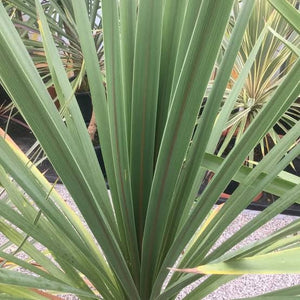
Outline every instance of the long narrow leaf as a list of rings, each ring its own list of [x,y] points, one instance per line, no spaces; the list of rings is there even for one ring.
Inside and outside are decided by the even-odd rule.
[[[95,295],[76,289],[61,283],[51,281],[46,279],[33,277],[28,275],[23,274],[19,274],[15,272],[2,269],[0,271],[0,282],[9,285],[18,285],[26,287],[36,288],[41,289],[50,290],[73,293],[82,296],[94,298],[98,298]]]
[[[108,111],[110,120],[112,141],[112,147],[114,160],[115,172],[117,179],[117,185],[120,202],[121,211],[123,219],[123,227],[126,235],[127,253],[128,258],[131,262],[132,268],[132,274],[137,284],[139,280],[138,274],[139,272],[139,258],[137,242],[131,190],[131,183],[128,178],[129,170],[129,163],[126,124],[126,110],[123,98],[123,89],[121,75],[119,71],[121,67],[120,34],[118,27],[118,12],[117,1],[102,1],[104,15],[103,20],[103,26],[105,31],[104,38],[104,42],[106,62],[108,107]]]
[[[274,253],[264,255],[260,255],[253,258],[247,258],[235,259],[227,261],[223,263],[209,264],[201,266],[191,269],[183,269],[179,271],[186,272],[205,274],[225,274],[229,275],[250,274],[280,274],[289,273],[299,274],[300,272],[299,266],[295,262],[300,252],[300,248],[294,248],[296,249],[286,250]]]
[[[295,29],[298,33],[299,35],[300,33],[300,15],[298,11],[287,1],[286,0],[282,1],[278,0],[268,0],[274,8],[278,10],[281,14]]]
[[[157,105],[158,97],[160,58],[162,38],[162,32],[163,0],[154,0],[152,1],[141,1],[139,7],[137,22],[134,63],[132,93],[132,114],[131,131],[132,133],[131,138],[130,161],[132,188],[132,193],[134,205],[139,246],[141,247],[149,196],[152,182],[154,166],[154,153]]]

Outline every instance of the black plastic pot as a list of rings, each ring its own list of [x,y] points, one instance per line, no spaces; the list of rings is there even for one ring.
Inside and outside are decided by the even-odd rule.
[[[10,98],[3,87],[0,84],[0,106],[5,103],[6,103],[6,104],[11,102],[11,99]]]
[[[284,170],[294,175],[299,176],[300,176],[300,156],[299,156],[292,161],[292,165],[287,166]]]
[[[278,199],[278,197],[269,193],[263,192],[258,195],[255,201],[251,202],[247,209],[259,211],[262,211],[267,208],[267,207]],[[222,194],[216,204],[222,204],[226,202],[226,201],[235,190],[238,187],[239,183],[235,181],[231,181]],[[281,213],[283,214],[296,216],[300,216],[300,204],[295,203]],[[294,174],[299,176],[300,164],[300,156],[294,160],[294,164],[295,170],[290,166],[286,167],[286,171],[290,171]],[[198,195],[200,195],[204,190],[210,179],[210,176],[206,176],[199,190]]]
[[[107,176],[104,163],[102,153],[100,146],[95,146],[94,148],[99,164],[105,179],[107,178]]]
[[[85,122],[87,124],[90,122],[92,114],[93,109],[92,105],[91,96],[89,92],[77,92],[75,94],[77,101]]]
[[[251,204],[246,208],[251,210],[262,211],[267,208],[267,207],[278,199],[279,198],[271,194],[263,192],[261,198],[257,201],[251,203]],[[300,204],[293,204],[288,208],[281,213],[282,214],[296,216],[300,216]],[[227,199],[222,197],[218,200],[217,204],[221,204],[225,203]]]

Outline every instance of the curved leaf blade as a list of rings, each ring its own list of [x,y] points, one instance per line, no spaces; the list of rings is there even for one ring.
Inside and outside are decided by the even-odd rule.
[[[300,274],[300,266],[298,262],[300,253],[300,248],[294,248],[296,249],[285,250],[278,252],[252,257],[242,258],[238,259],[234,259],[219,263],[213,263],[200,266],[195,268],[187,269],[171,269],[177,271],[189,273],[210,274],[215,274],[213,275],[222,274],[231,275],[254,274]]]

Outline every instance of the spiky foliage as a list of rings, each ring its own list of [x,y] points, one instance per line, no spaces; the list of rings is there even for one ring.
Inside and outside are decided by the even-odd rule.
[[[60,112],[55,106],[29,54],[4,7],[0,2],[0,79],[33,131],[78,208],[81,216],[77,215],[5,134],[0,140],[0,181],[3,187],[0,205],[0,231],[9,239],[0,246],[0,255],[3,266],[0,270],[0,296],[27,299],[41,299],[64,293],[73,293],[84,299],[100,298],[109,299],[174,299],[180,290],[200,277],[205,280],[186,298],[202,298],[222,284],[243,273],[284,272],[298,272],[299,240],[299,219],[270,236],[244,248],[228,253],[236,244],[300,198],[299,178],[281,172],[300,152],[300,144],[288,151],[298,138],[300,125],[299,121],[253,170],[243,166],[243,162],[253,148],[294,102],[299,93],[300,63],[298,59],[285,75],[269,100],[227,157],[223,159],[210,153],[210,148],[214,149],[226,124],[217,113],[225,111],[222,102],[253,6],[255,1],[243,1],[243,5],[197,127],[195,123],[215,65],[235,0],[138,0],[102,0],[102,6],[106,83],[105,89],[90,22],[89,2],[98,7],[98,1],[70,0],[59,1],[69,6],[74,18],[73,29],[78,35],[88,78],[107,175],[107,185],[99,166],[55,40],[50,30],[51,25],[39,0],[35,4],[47,62],[60,104]],[[217,248],[212,247],[228,226],[262,189],[282,197],[279,202],[271,206]],[[215,210],[214,206],[223,190],[232,179],[240,182],[239,187],[223,207]],[[198,199],[198,190],[206,170],[214,170],[215,176]],[[175,266],[180,269],[198,266],[196,274],[170,273],[169,268]],[[277,294],[297,295],[300,289],[296,287]],[[262,37],[254,45],[252,57],[260,48]],[[32,276],[12,269],[20,267],[36,275]],[[22,250],[28,257],[21,259],[14,254]],[[293,14],[284,16],[295,21]],[[204,279],[202,272],[212,275]],[[13,245],[15,252],[8,252]],[[287,262],[282,269],[283,258]]]
[[[233,68],[231,81],[229,84],[226,99],[233,85],[238,80],[238,76],[248,64],[252,49],[262,33],[266,30],[266,24],[286,40],[279,39],[271,31],[264,35],[261,44],[254,61],[234,105],[232,103],[232,111],[223,133],[223,137],[217,153],[221,155],[232,142],[238,142],[247,128],[253,121],[270,99],[282,81],[285,75],[295,63],[298,56],[294,53],[293,49],[289,48],[289,43],[299,46],[299,35],[293,27],[277,12],[273,8],[267,1],[260,0],[255,3],[254,11],[250,19],[235,63]],[[260,142],[255,151],[251,151],[249,155],[249,160],[253,162],[259,160],[278,142],[282,135],[286,133],[300,118],[300,106],[299,101],[293,103],[290,108],[286,111],[278,121],[275,126],[270,129]],[[240,5],[236,5],[228,29],[229,37],[236,20],[240,9]],[[291,3],[295,8],[298,1],[291,1]],[[224,42],[225,48],[228,43],[225,38]]]

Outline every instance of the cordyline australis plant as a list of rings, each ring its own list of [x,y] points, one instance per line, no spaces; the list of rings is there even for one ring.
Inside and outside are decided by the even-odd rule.
[[[299,136],[300,122],[296,123],[290,130],[253,170],[242,166],[248,154],[295,100],[299,93],[300,63],[298,59],[274,92],[269,95],[270,99],[226,158],[222,159],[207,151],[208,143],[217,142],[225,125],[212,133],[234,63],[255,1],[243,1],[241,10],[196,130],[195,124],[219,51],[234,1],[230,0],[183,1],[179,0],[103,0],[101,4],[103,22],[106,86],[105,90],[91,29],[89,11],[84,0],[65,1],[75,15],[75,30],[80,41],[93,102],[107,175],[107,185],[101,171],[83,120],[44,14],[39,0],[35,3],[46,56],[61,108],[58,112],[4,6],[0,3],[0,74],[1,82],[32,129],[64,184],[72,196],[85,221],[78,217],[55,190],[5,134],[0,140],[0,177],[2,188],[0,207],[0,230],[9,240],[1,245],[0,296],[27,299],[57,298],[61,293],[72,293],[84,299],[173,299],[186,286],[200,278],[204,280],[185,298],[199,299],[212,292],[222,284],[243,273],[299,273],[299,234],[300,222],[297,220],[266,238],[235,251],[227,252],[251,233],[299,199],[300,195],[299,178],[281,171],[300,153],[300,144],[290,149]],[[262,189],[280,196],[278,200],[218,247],[211,248],[230,224]],[[273,5],[283,12],[285,17],[299,34],[299,16],[292,6],[285,2],[272,0]],[[222,208],[213,206],[232,178],[241,184]],[[206,170],[211,170],[216,174],[199,197],[198,190]],[[299,286],[287,290],[275,292],[271,295],[299,295]],[[14,254],[21,251],[27,255],[24,260]],[[12,269],[21,268],[33,274],[27,274]],[[13,252],[8,251],[13,244],[18,248]],[[183,272],[170,272],[170,268],[177,268]],[[297,52],[297,46],[289,45]]]

